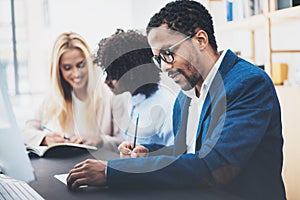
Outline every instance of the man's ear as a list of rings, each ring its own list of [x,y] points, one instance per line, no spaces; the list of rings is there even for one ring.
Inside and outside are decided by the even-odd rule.
[[[200,49],[204,49],[208,44],[208,37],[207,33],[203,30],[199,30],[195,35],[195,39],[196,39],[199,45]]]

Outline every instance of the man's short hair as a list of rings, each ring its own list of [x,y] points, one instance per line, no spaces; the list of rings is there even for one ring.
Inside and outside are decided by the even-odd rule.
[[[186,35],[190,35],[194,33],[198,29],[204,30],[208,35],[209,43],[213,49],[213,50],[217,52],[217,48],[216,40],[214,35],[214,31],[212,17],[206,8],[201,4],[197,2],[193,1],[183,0],[178,1],[170,2],[151,18],[147,26],[147,35],[153,27],[158,27],[163,24],[167,24],[170,29],[181,33]]]

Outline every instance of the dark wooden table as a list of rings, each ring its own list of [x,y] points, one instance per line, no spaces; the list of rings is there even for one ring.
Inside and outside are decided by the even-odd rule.
[[[142,189],[137,190],[131,189],[115,189],[91,187],[82,188],[76,191],[71,191],[61,182],[54,178],[54,175],[67,173],[76,164],[89,158],[93,158],[105,160],[111,159],[120,157],[117,153],[107,152],[101,149],[97,152],[80,152],[75,155],[65,155],[62,153],[56,155],[43,158],[35,157],[31,157],[31,161],[36,174],[37,180],[29,184],[37,191],[37,192],[47,200],[56,200],[61,199],[65,200],[70,199],[78,200],[87,199],[117,200],[154,199],[156,200],[161,199],[170,199],[174,200],[178,199],[185,200],[224,200],[238,200],[239,198],[219,190],[211,189],[185,189],[181,190],[175,189]]]

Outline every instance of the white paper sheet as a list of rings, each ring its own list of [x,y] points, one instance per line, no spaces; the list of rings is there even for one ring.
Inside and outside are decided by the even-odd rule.
[[[66,174],[62,174],[54,175],[54,177],[66,185],[67,185],[67,181],[66,180],[69,174],[68,173]],[[83,185],[78,188],[81,188],[88,187],[88,185]]]
[[[68,176],[68,172],[67,174],[62,174],[54,175],[54,177],[66,185],[67,185],[67,181],[66,180]]]

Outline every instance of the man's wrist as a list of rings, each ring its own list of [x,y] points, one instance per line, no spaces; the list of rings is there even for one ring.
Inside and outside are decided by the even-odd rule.
[[[109,161],[101,161],[105,166],[105,171],[104,169],[105,176],[106,178],[107,174],[108,162]]]

